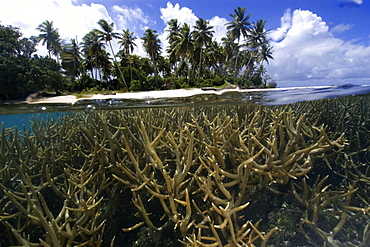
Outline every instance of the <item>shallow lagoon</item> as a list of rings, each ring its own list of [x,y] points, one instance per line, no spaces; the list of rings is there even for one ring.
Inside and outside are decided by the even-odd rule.
[[[339,87],[305,88],[264,91],[240,91],[208,92],[182,97],[151,97],[123,99],[117,96],[103,96],[99,99],[82,99],[71,104],[43,102],[31,105],[25,103],[2,106],[0,121],[4,122],[0,143],[1,156],[0,176],[1,180],[0,191],[1,245],[60,246],[197,246],[365,246],[370,240],[370,211],[369,204],[370,168],[370,121],[369,86],[343,86]]]

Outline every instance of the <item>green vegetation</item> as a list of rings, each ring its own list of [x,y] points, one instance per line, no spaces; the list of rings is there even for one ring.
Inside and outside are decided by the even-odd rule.
[[[33,92],[45,89],[50,89],[57,92],[63,91],[63,86],[67,80],[60,72],[60,66],[55,60],[48,57],[44,58],[32,54],[37,50],[35,48],[38,42],[36,37],[26,38],[21,38],[22,35],[18,29],[11,26],[7,27],[0,25],[0,101],[18,99],[23,99]]]
[[[231,16],[232,20],[226,24],[228,30],[221,42],[216,41],[213,36],[215,28],[206,20],[199,18],[193,27],[186,23],[180,23],[175,19],[169,21],[167,38],[169,45],[164,56],[162,45],[155,30],[147,29],[141,38],[143,47],[149,57],[140,57],[134,53],[136,46],[135,42],[137,38],[134,33],[127,29],[119,33],[114,32],[114,23],[109,23],[103,19],[98,22],[99,28],[91,31],[84,36],[80,44],[77,39],[72,39],[67,43],[62,44],[58,29],[53,26],[53,21],[47,20],[40,24],[37,29],[40,33],[37,37],[23,38],[19,29],[11,26],[0,26],[0,100],[24,99],[29,94],[45,89],[57,92],[67,91],[71,93],[78,93],[84,91],[136,91],[198,87],[220,86],[227,82],[246,88],[267,87],[270,79],[262,63],[272,60],[272,48],[266,38],[265,21],[260,19],[255,22],[249,22],[250,14],[246,14],[246,9],[238,7]],[[39,42],[47,48],[49,54],[46,58],[33,55],[36,51],[35,47]],[[120,49],[116,54],[111,43],[115,38],[118,42]]]

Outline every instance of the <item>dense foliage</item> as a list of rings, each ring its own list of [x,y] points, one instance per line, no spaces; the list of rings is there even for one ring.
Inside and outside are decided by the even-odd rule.
[[[38,37],[23,38],[18,28],[10,26],[0,26],[0,100],[22,99],[31,93],[45,89],[50,89],[57,92],[64,90],[72,92],[108,90],[138,91],[147,90],[213,86],[222,85],[226,82],[236,84],[241,87],[259,87],[274,86],[273,82],[266,72],[263,63],[272,59],[272,49],[266,36],[265,21],[260,19],[255,22],[249,22],[250,14],[246,15],[246,9],[238,7],[231,16],[232,20],[226,24],[227,32],[221,42],[216,41],[213,36],[215,28],[206,20],[199,18],[193,27],[186,23],[180,23],[175,18],[168,22],[167,38],[169,45],[165,51],[162,46],[159,35],[155,30],[147,29],[141,39],[147,57],[141,57],[133,53],[137,45],[135,34],[127,29],[119,33],[114,32],[114,24],[103,20],[98,21],[99,29],[95,29],[86,34],[80,43],[75,39],[71,39],[68,44],[62,44],[58,31],[53,25],[53,21],[45,21],[39,25],[37,29],[40,33]],[[33,54],[36,46],[40,41],[48,49],[48,57],[41,57]],[[112,44],[113,40],[117,41],[120,46],[120,51],[114,52]]]
[[[60,73],[60,67],[54,59],[38,57],[37,55],[32,55],[36,50],[37,40],[35,37],[27,38],[21,38],[22,35],[18,29],[10,26],[0,26],[0,100],[24,99],[26,97],[31,93],[50,87],[53,91],[58,91],[62,90],[65,79]]]

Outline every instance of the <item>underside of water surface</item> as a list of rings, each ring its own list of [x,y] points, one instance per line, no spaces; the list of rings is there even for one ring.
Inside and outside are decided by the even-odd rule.
[[[56,117],[30,117],[30,128],[1,127],[0,143],[0,246],[298,246],[367,246],[370,241],[370,95],[358,95],[280,104],[257,104],[234,102],[187,106],[182,105],[150,108],[100,109],[71,112]]]

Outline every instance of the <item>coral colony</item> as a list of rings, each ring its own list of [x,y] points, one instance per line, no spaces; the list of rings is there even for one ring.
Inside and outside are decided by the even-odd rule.
[[[366,246],[370,241],[370,165],[370,107],[368,97],[349,97],[298,103],[282,106],[241,105],[136,109],[105,111],[77,112],[54,119],[41,120],[33,117],[31,130],[2,129],[0,137],[0,246],[155,246],[278,246]]]

